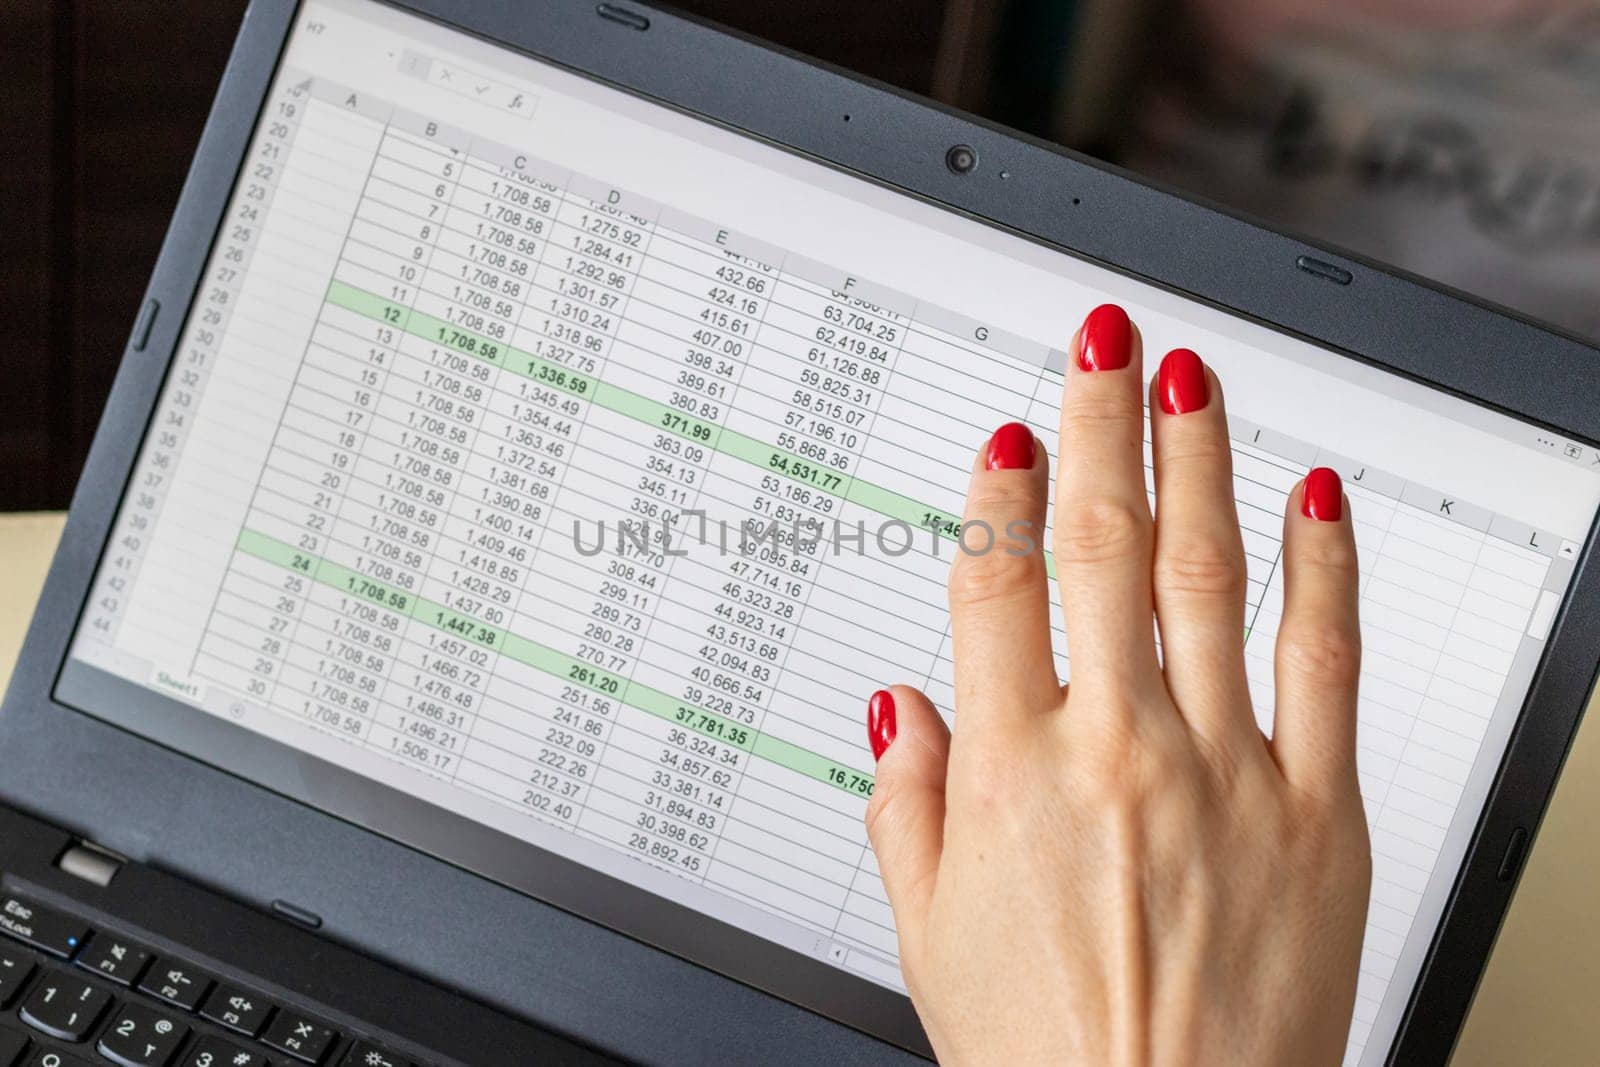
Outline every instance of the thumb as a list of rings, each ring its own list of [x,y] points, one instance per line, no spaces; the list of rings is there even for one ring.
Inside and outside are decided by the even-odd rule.
[[[874,693],[869,701],[867,720],[869,739],[878,762],[874,789],[866,811],[866,826],[902,942],[902,957],[906,939],[917,940],[936,881],[944,834],[946,775],[950,738],[949,730],[924,693],[905,685]]]

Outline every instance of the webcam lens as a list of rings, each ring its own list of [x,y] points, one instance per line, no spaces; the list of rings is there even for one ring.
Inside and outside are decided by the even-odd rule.
[[[976,167],[978,163],[977,151],[968,145],[958,144],[950,148],[946,155],[946,163],[948,168],[957,175],[965,175],[971,173]]]

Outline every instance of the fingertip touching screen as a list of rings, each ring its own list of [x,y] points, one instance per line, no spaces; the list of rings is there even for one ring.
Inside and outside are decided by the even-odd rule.
[[[953,715],[946,587],[974,451],[1004,421],[1028,421],[1054,454],[1068,340],[1088,309],[1109,300],[1128,308],[1150,353],[1194,347],[1225,383],[1250,581],[1245,649],[1259,722],[1271,732],[1274,642],[1282,603],[1281,528],[1287,493],[1313,464],[1343,474],[1361,552],[1360,774],[1376,867],[1348,1063],[1380,1062],[1389,1047],[1600,502],[1592,449],[1221,310],[371,0],[311,0],[303,6],[266,99],[119,512],[63,676],[90,671],[112,693],[172,703],[183,715],[325,763],[743,931],[751,953],[802,954],[846,980],[902,991],[891,912],[862,825],[874,771],[863,723],[867,695],[890,681],[916,684]],[[407,841],[452,862],[468,836],[428,835],[419,824]],[[113,720],[127,701],[104,696],[72,702]],[[1071,673],[1058,607],[1052,610],[1060,675]]]

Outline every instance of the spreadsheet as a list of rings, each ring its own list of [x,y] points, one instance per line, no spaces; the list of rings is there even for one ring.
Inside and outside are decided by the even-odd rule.
[[[180,341],[74,648],[82,660],[900,990],[892,917],[861,820],[874,779],[862,721],[867,694],[892,681],[921,685],[946,716],[954,712],[945,575],[960,546],[962,500],[974,452],[1001,422],[1027,420],[1054,456],[1067,332],[1045,333],[1030,311],[1006,319],[858,265],[848,253],[867,237],[839,233],[805,248],[786,236],[809,217],[801,203],[745,184],[692,199],[653,187],[648,157],[611,173],[577,150],[560,124],[565,106],[592,140],[652,106],[519,57],[490,68],[487,45],[363,16],[366,4],[311,5],[275,79]],[[1496,422],[1548,479],[1572,479],[1559,512],[1517,504],[1514,475],[1474,496],[1466,476],[1444,485],[1454,456],[1414,456],[1373,430],[1369,452],[1253,401],[1274,388],[1269,361],[1232,374],[1220,352],[1202,347],[1229,391],[1238,501],[1250,572],[1245,649],[1258,719],[1271,733],[1273,648],[1282,601],[1281,528],[1287,493],[1312,464],[1332,465],[1344,475],[1360,549],[1363,640],[1358,763],[1376,863],[1350,1063],[1404,1001],[1600,494],[1518,423]],[[1118,297],[1153,339],[1165,328],[1126,297],[1133,282],[1073,261],[1089,282],[1062,288],[1067,318]],[[1363,386],[1342,382],[1329,404],[1376,405]],[[1052,607],[1060,676],[1071,676],[1058,605]],[[691,147],[709,176],[719,129]]]

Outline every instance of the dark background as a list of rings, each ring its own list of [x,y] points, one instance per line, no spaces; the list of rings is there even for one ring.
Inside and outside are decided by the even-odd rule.
[[[0,300],[10,325],[0,349],[0,510],[65,507],[81,467],[244,8],[245,0],[168,0],[164,3],[0,0]],[[942,0],[784,2],[780,0],[704,0],[684,7],[919,93],[930,90],[944,9]]]
[[[1101,156],[1295,229],[1428,274],[1584,333],[1600,336],[1600,132],[1600,8],[1497,0],[1426,3],[1311,5],[1301,0],[964,0],[685,0],[679,7],[843,67]],[[80,469],[242,12],[244,0],[0,0],[0,305],[10,326],[0,347],[0,511],[65,507]]]

